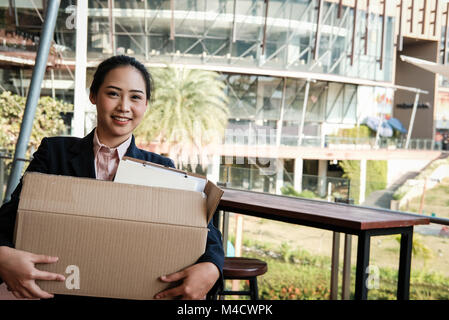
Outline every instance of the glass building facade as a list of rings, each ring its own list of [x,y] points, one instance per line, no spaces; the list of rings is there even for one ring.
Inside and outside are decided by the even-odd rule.
[[[324,2],[321,11],[320,32],[316,43],[318,14],[317,0],[284,0],[280,1],[248,0],[181,0],[173,1],[173,12],[170,0],[160,1],[123,1],[89,0],[88,56],[93,59],[102,59],[114,53],[128,53],[146,61],[209,64],[264,68],[333,74],[358,78],[392,82],[394,18],[387,15],[382,68],[377,61],[380,57],[383,16],[372,13],[367,17],[365,11],[357,10],[357,20],[354,47],[352,45],[354,14],[354,8],[343,6],[339,16],[338,3]],[[66,55],[75,54],[74,30],[67,30],[64,19],[72,2],[62,1],[60,18],[58,22],[57,37],[59,43],[70,48]],[[368,42],[365,46],[365,33],[368,29]],[[354,57],[352,61],[348,57],[353,51]]]
[[[261,128],[278,129],[282,134],[282,143],[291,144],[290,137],[297,137],[304,103],[306,79],[299,77],[280,77],[271,75],[273,70],[316,74],[336,75],[352,79],[355,84],[358,79],[386,82],[393,82],[394,32],[395,18],[387,15],[383,31],[383,16],[373,11],[367,16],[366,11],[344,6],[340,9],[337,2],[323,2],[321,9],[317,10],[320,0],[237,0],[136,0],[132,1],[88,0],[87,59],[92,65],[114,54],[129,54],[148,64],[172,63],[217,69],[225,83],[230,102],[230,128]],[[306,136],[317,137],[323,134],[322,123],[354,125],[360,121],[358,107],[359,86],[342,82],[316,81],[310,84],[304,130]],[[59,11],[54,37],[57,53],[62,62],[58,68],[47,71],[42,93],[73,102],[74,68],[76,45],[76,1],[62,0]],[[35,1],[16,1],[16,6],[11,8],[8,1],[0,1],[0,28],[20,38],[39,36],[46,1]],[[23,95],[27,93],[32,68],[9,66],[0,72],[4,89]],[[3,50],[30,51],[25,45],[17,44],[12,48],[4,41]],[[241,71],[230,73],[222,68],[233,67]],[[382,49],[383,55],[382,65],[378,62]],[[31,41],[30,46],[36,46],[37,41]],[[382,47],[382,30],[385,36]],[[89,69],[88,80],[93,70]]]

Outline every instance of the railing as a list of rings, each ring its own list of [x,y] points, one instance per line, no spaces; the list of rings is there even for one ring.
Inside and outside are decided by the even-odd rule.
[[[302,140],[301,146],[306,147],[321,147],[333,149],[348,149],[355,150],[378,149],[388,149],[392,150],[399,149],[405,149],[406,142],[406,138],[387,138],[381,137],[376,142],[376,138],[366,138],[327,136],[323,139],[318,136],[304,136]],[[223,144],[254,145],[267,145],[271,146],[277,144],[277,138],[276,134],[256,133],[252,134],[238,132],[234,133],[227,133],[223,140]],[[410,139],[409,149],[414,150],[433,150],[448,151],[443,148],[443,144],[436,142],[431,139]],[[281,146],[298,146],[299,141],[298,136],[292,135],[282,135],[279,141]]]
[[[270,168],[262,168],[258,169],[234,167],[230,166],[220,166],[220,181],[229,187],[232,188],[271,193],[298,194],[304,197],[319,199],[327,199],[331,196],[341,197],[345,198],[349,197],[351,185],[349,179],[337,177],[321,176],[302,174],[300,180],[295,182],[295,178],[294,173],[283,170],[282,175],[282,191],[280,187],[276,188],[277,182],[276,171]]]

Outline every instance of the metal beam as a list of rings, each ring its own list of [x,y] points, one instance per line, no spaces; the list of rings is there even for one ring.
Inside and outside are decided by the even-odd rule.
[[[421,33],[424,34],[425,32],[426,13],[427,7],[427,0],[424,0],[424,3],[423,8],[422,8],[418,11],[422,12],[422,20],[417,23],[422,25]]]
[[[83,1],[80,1],[76,8],[76,53],[75,76],[74,105],[74,114],[72,122],[72,135],[81,138],[85,136],[85,107],[88,102],[88,99],[86,93],[86,81],[87,59],[87,35],[88,9],[87,2]]]
[[[281,142],[281,138],[283,125],[284,114],[285,106],[285,98],[286,92],[287,78],[283,78],[283,88],[282,95],[280,112],[280,116],[278,122],[277,128],[276,143],[277,146],[280,146]]]
[[[305,93],[304,97],[302,115],[301,120],[298,132],[298,138],[299,138],[298,142],[298,146],[300,146],[302,145],[302,141],[303,131],[305,119],[306,112],[308,100],[309,91],[310,87],[310,82],[315,80],[307,79],[306,82]]]
[[[448,35],[449,21],[449,3],[447,3],[445,15],[446,15],[445,35],[444,38],[444,47],[443,54],[444,52],[443,60],[442,64],[446,64],[447,56],[446,58],[447,50]]]
[[[439,2],[440,1],[436,0],[435,4],[435,8],[429,13],[433,14],[433,21],[430,22],[429,25],[433,25],[433,36],[436,36],[436,32],[437,14],[439,6]]]
[[[368,53],[368,41],[369,25],[370,13],[369,9],[370,7],[370,0],[367,0],[366,14],[365,17],[366,21],[365,26],[365,36],[361,38],[365,40],[364,47],[364,54],[367,55]]]
[[[355,45],[357,26],[357,14],[358,0],[355,0],[354,10],[353,27],[352,43],[351,48],[351,54],[349,55],[350,59],[350,65],[352,66],[354,61],[355,49]]]
[[[112,52],[114,56],[116,53],[115,38],[115,19],[113,14],[114,2],[113,0],[108,0],[108,10],[109,14],[108,18],[109,28],[109,34]],[[104,5],[102,4],[101,4],[102,6]]]
[[[9,178],[5,197],[5,201],[9,201],[12,193],[18,184],[20,179],[24,163],[21,159],[24,159],[28,145],[38,101],[40,96],[42,82],[45,72],[50,48],[52,40],[56,22],[60,0],[49,1],[40,39],[39,46],[36,57],[36,63],[32,75],[29,92],[27,99],[19,137],[16,146],[12,168]]]
[[[331,52],[328,48],[333,48],[334,44],[338,38],[339,37],[336,37],[332,40],[331,40],[327,50],[326,51],[322,56],[317,59],[316,59],[315,63],[310,66],[308,70],[312,70],[315,67],[319,60],[326,56],[327,55],[331,54]],[[343,51],[338,59],[334,64],[329,70],[328,73],[332,72],[335,68],[343,59],[347,57],[346,51]],[[342,25],[345,23],[349,16],[349,12],[350,8],[348,7],[347,7],[342,18],[341,19],[339,26],[338,24],[338,29],[342,28]]]
[[[403,49],[403,45],[402,26],[402,20],[403,4],[403,0],[400,0],[400,2],[397,6],[399,9],[399,28],[397,41],[397,45],[398,51],[402,51]]]
[[[265,6],[265,13],[264,22],[263,35],[262,46],[261,44],[262,50],[262,56],[264,55],[265,51],[266,44],[266,40],[267,22],[268,14],[269,0],[264,0]]]
[[[170,40],[174,40],[175,38],[175,31],[174,14],[174,0],[170,0],[171,20],[170,18]]]
[[[321,12],[323,7],[323,0],[318,0],[318,6],[317,11],[318,9],[317,16],[317,23],[315,37],[314,56],[314,60],[318,60],[317,59],[319,52],[319,45],[321,33],[321,28],[322,16]]]
[[[405,147],[405,149],[408,149],[411,136],[413,128],[416,112],[417,109],[420,92],[416,92],[415,99],[411,116],[411,119],[409,125],[407,136]]]
[[[339,19],[341,18],[341,14],[343,3],[342,4],[343,0],[339,0],[338,10],[337,14],[337,18]]]
[[[413,26],[414,10],[414,0],[411,0],[411,6],[407,8],[410,10],[410,19],[406,21],[409,22],[410,22],[410,33],[413,33]]]
[[[387,18],[386,11],[386,0],[381,1],[381,2],[383,5],[383,11],[382,26],[381,43],[381,47],[380,58],[378,61],[380,70],[384,69],[383,68],[384,56],[385,46],[385,42],[386,22]]]
[[[237,0],[234,0],[233,12],[233,16],[232,33],[232,43],[235,43],[236,41],[236,16]]]

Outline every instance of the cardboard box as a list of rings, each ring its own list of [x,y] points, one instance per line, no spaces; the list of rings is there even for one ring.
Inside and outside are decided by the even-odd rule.
[[[66,282],[46,281],[37,281],[38,286],[49,293],[131,299],[152,299],[154,295],[169,286],[157,279],[162,275],[178,271],[195,263],[204,252],[207,238],[207,225],[214,213],[223,192],[211,182],[207,182],[205,190],[206,198],[199,192],[127,184],[92,179],[34,173],[25,173],[16,221],[15,240],[15,248],[39,254],[43,254],[60,257],[56,264],[38,264],[39,269],[66,275]]]

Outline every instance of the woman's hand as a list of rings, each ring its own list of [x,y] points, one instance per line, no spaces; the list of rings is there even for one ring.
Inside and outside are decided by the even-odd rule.
[[[196,300],[205,299],[206,295],[218,279],[220,275],[219,271],[216,265],[210,262],[204,262],[195,264],[180,271],[166,276],[161,276],[160,280],[169,283],[182,280],[182,284],[176,287],[158,293],[155,297],[157,299],[179,297],[184,300]]]
[[[39,255],[11,248],[4,246],[0,246],[0,277],[6,284],[9,291],[11,291],[16,298],[25,298],[29,299],[42,298],[52,298],[53,295],[42,290],[35,282],[35,280],[43,280],[64,281],[65,277],[62,275],[39,270],[35,268],[35,263],[54,263],[58,261],[58,258],[44,255]]]

